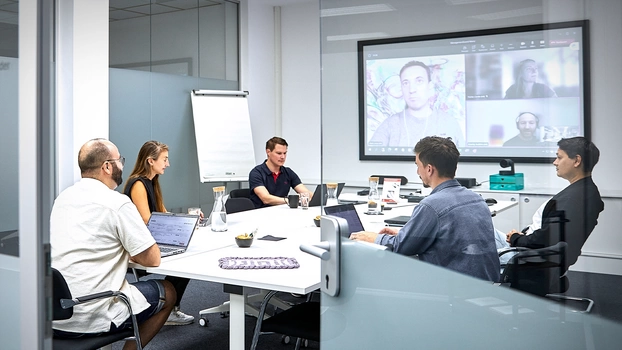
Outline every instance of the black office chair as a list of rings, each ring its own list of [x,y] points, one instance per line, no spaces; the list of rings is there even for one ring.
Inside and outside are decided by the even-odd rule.
[[[229,214],[255,209],[255,205],[250,199],[246,198],[229,198],[225,203],[225,209],[227,214]]]
[[[320,341],[320,302],[310,301],[313,293],[309,293],[306,302],[294,305],[290,308],[280,312],[264,320],[265,311],[269,301],[277,292],[271,290],[265,297],[261,305],[250,349],[255,350],[257,347],[259,336],[264,333],[277,333],[297,338],[295,349],[299,350],[301,345],[309,340]]]
[[[61,338],[54,336],[53,341],[53,349],[60,350],[72,349],[73,350],[85,350],[98,349],[121,340],[135,340],[138,350],[142,350],[138,325],[136,319],[135,315],[133,315],[129,299],[121,291],[107,291],[79,297],[73,298],[66,282],[61,273],[52,267],[53,287],[53,320],[63,320],[71,318],[73,314],[73,307],[88,302],[105,298],[117,297],[126,304],[132,316],[133,328],[114,333],[91,337],[70,338]]]
[[[250,198],[250,189],[248,188],[240,188],[242,189],[237,189],[231,190],[229,194],[229,198]]]
[[[501,276],[500,280],[501,284],[505,284],[512,288],[535,295],[554,299],[560,301],[564,301],[569,300],[587,303],[586,308],[578,312],[589,313],[595,301],[588,298],[567,296],[559,294],[568,291],[569,281],[565,274],[567,270],[565,253],[566,254],[567,242],[559,242],[556,244],[548,247],[536,249],[532,249],[521,247],[516,247],[501,253],[500,256],[510,252],[518,252],[508,262]]]

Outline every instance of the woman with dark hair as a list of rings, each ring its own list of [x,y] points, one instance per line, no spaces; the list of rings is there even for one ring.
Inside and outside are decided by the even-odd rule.
[[[505,99],[541,98],[557,97],[556,92],[544,84],[537,83],[538,73],[538,67],[536,62],[531,59],[525,59],[519,63],[519,64],[516,76],[516,82],[507,89]]]
[[[147,224],[152,212],[166,212],[159,182],[159,176],[163,174],[166,168],[170,166],[168,154],[168,146],[157,141],[147,141],[141,148],[138,154],[136,162],[123,191],[132,201],[136,206],[143,220]],[[192,323],[195,318],[180,311],[180,302],[190,279],[171,276],[166,276],[164,279],[172,283],[177,293],[177,298],[175,306],[164,325],[184,325]]]

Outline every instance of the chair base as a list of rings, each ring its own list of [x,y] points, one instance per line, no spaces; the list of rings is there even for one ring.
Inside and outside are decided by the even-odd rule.
[[[591,310],[595,302],[591,299],[582,297],[577,297],[569,296],[558,294],[547,294],[546,297],[549,298],[555,299],[561,301],[573,301],[587,303],[587,307],[585,309],[581,310],[574,310],[575,312],[586,313],[590,313]]]

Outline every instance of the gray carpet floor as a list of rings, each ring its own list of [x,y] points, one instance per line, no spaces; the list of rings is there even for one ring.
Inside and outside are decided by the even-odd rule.
[[[221,318],[219,314],[212,314],[208,316],[209,322],[207,327],[200,326],[197,319],[193,324],[185,326],[164,326],[157,336],[149,343],[146,349],[151,350],[165,349],[170,350],[210,349],[225,350],[229,348],[229,318]],[[590,314],[612,320],[622,324],[622,298],[619,298],[619,289],[622,284],[622,276],[575,272],[571,271],[567,273],[571,284],[567,295],[587,297],[594,299],[595,304]],[[191,280],[182,299],[181,310],[198,318],[198,312],[203,309],[216,306],[228,300],[228,294],[223,292],[221,284]],[[260,337],[257,349],[268,350],[290,350],[295,348],[293,342],[287,345],[281,344],[281,335],[267,334]],[[256,319],[246,315],[246,349],[250,347]],[[303,301],[304,299],[294,297],[287,293],[279,293],[278,297],[286,301],[296,303]],[[310,341],[308,349],[319,349],[319,343]],[[122,343],[113,344],[113,350],[118,350],[122,348]],[[162,278],[162,276],[152,275],[144,278]]]
[[[199,326],[198,315],[200,310],[220,305],[224,302],[229,300],[229,294],[222,292],[223,284],[191,280],[182,298],[180,308],[184,312],[195,317],[195,322],[189,325],[181,326],[164,326],[152,341],[147,345],[146,350],[176,350],[205,349],[224,350],[229,349],[229,317],[223,318],[218,314],[211,314],[206,317],[209,321],[206,327]],[[295,338],[289,345],[281,344],[281,335],[273,334],[267,334],[260,336],[257,348],[263,350],[293,350],[295,346]],[[256,321],[256,317],[246,316],[245,332],[246,336],[245,343],[249,350]],[[280,293],[276,296],[287,302],[294,303],[305,302],[305,298],[296,298],[288,293]],[[319,343],[311,341],[306,349],[319,349]],[[118,350],[122,349],[123,342],[113,344],[113,350]],[[162,279],[164,276],[150,275],[140,279],[157,278]],[[132,281],[134,277],[128,276],[128,280]]]

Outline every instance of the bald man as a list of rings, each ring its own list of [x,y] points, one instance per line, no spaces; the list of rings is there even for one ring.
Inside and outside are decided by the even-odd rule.
[[[114,190],[122,181],[122,172],[125,160],[113,143],[104,139],[93,139],[84,144],[79,151],[78,160],[82,179],[62,192],[55,200],[50,219],[50,233],[52,264],[65,278],[73,296],[79,296],[110,290],[119,290],[127,296],[139,323],[139,329],[143,346],[151,340],[163,325],[174,306],[177,294],[169,281],[157,280],[141,281],[129,283],[125,277],[130,259],[144,266],[158,266],[160,262],[160,250],[143,221],[137,209],[128,197]],[[52,322],[55,336],[62,337],[94,336],[104,333],[121,331],[131,326],[131,316],[125,304],[117,298],[108,298],[75,307],[71,319]],[[123,349],[136,349],[135,341],[127,341]]]

